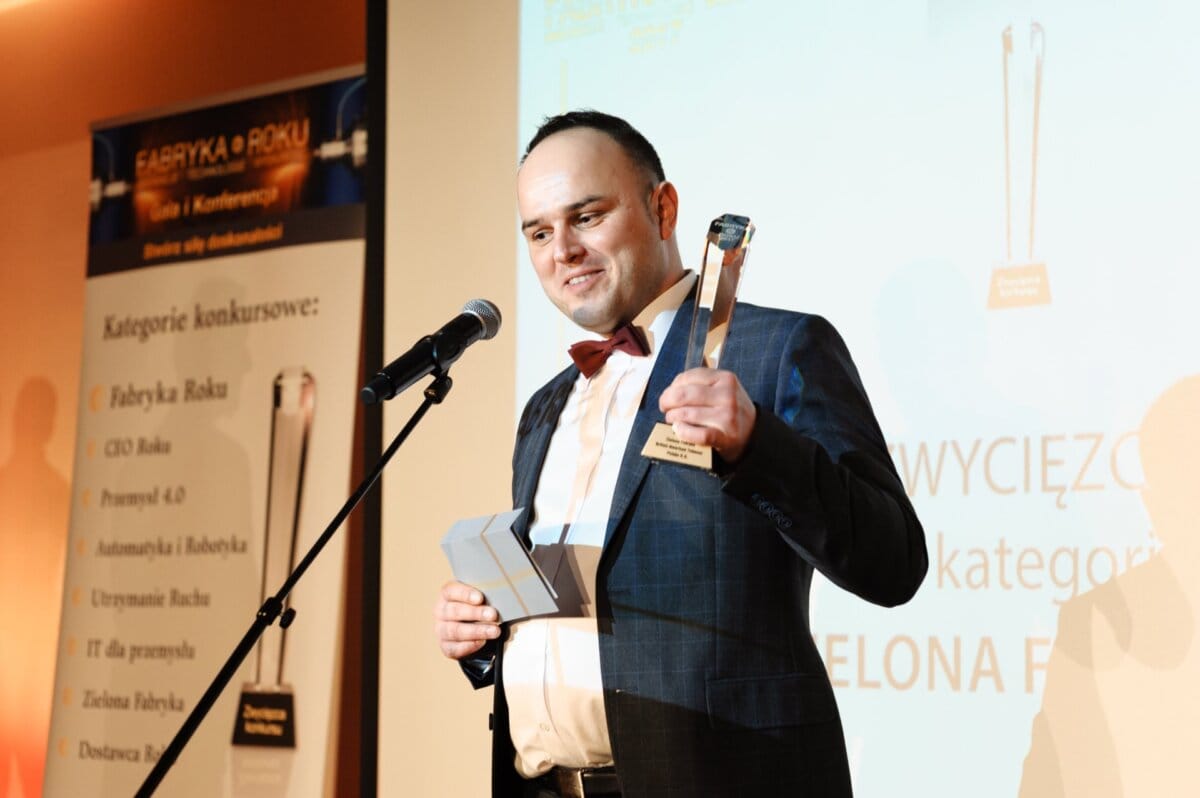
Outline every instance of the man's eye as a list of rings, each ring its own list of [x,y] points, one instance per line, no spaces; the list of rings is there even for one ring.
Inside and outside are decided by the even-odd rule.
[[[549,231],[543,230],[538,230],[530,233],[530,240],[537,243],[545,242],[549,237]]]
[[[585,226],[593,223],[601,216],[597,213],[586,213],[580,215],[578,218],[578,223]]]

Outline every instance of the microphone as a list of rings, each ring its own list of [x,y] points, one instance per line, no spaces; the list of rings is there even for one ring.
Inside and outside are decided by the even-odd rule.
[[[482,299],[476,299],[465,303],[462,313],[431,335],[421,338],[412,348],[389,364],[372,378],[359,394],[362,402],[368,405],[391,399],[425,376],[437,371],[444,371],[457,360],[468,346],[482,339],[491,339],[497,334],[501,323],[500,311],[492,302]]]

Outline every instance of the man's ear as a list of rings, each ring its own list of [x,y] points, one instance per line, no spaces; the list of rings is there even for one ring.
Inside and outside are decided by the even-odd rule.
[[[678,196],[675,187],[668,181],[664,181],[656,187],[651,199],[652,208],[659,230],[661,240],[668,240],[674,233],[677,222],[678,206]]]

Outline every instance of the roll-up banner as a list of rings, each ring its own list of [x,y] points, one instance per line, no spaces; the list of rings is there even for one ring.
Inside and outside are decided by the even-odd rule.
[[[220,104],[94,128],[83,362],[70,534],[45,795],[128,796],[138,787],[250,623],[265,598],[273,594],[348,494],[358,365],[364,252],[365,78],[356,70],[328,74]],[[297,617],[289,628],[270,627],[165,779],[160,793],[175,796],[320,795],[332,773],[343,594],[343,543],[337,536],[289,598]]]

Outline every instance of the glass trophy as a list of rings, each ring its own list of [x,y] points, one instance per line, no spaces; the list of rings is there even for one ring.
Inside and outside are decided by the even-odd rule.
[[[1038,147],[1045,40],[1044,28],[1033,20],[1028,26],[1028,37],[1011,25],[1002,31],[1004,93],[1005,253],[1003,263],[993,269],[988,301],[988,308],[1005,308],[1047,304],[1051,301],[1046,265],[1035,253],[1036,210],[1038,166]]]
[[[295,563],[305,469],[315,404],[315,389],[313,377],[302,368],[284,368],[274,380],[266,517],[264,534],[260,602],[264,602],[289,577]],[[287,629],[282,625],[267,628],[257,644],[254,681],[243,684],[232,744],[295,748],[294,696],[292,688],[284,680]]]
[[[755,229],[748,217],[726,214],[712,221],[707,234],[693,313],[689,330],[684,370],[700,367],[718,368],[722,350],[726,341],[749,248]],[[712,447],[682,441],[674,433],[671,426],[660,422],[653,429],[642,452],[642,456],[712,470]]]

